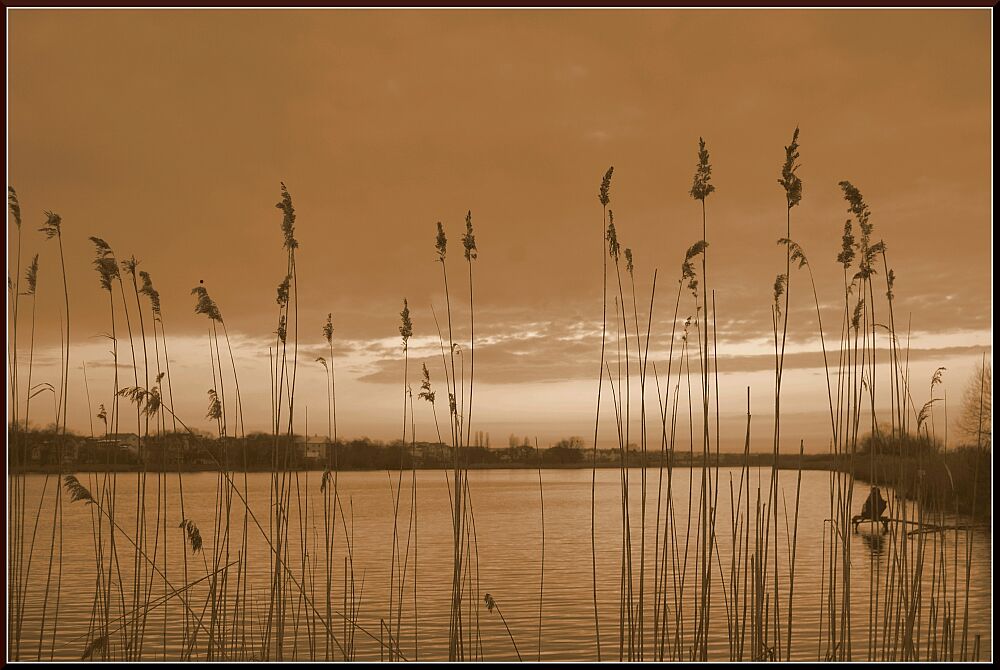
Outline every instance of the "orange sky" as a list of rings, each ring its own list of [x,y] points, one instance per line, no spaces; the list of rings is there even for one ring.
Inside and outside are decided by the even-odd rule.
[[[47,208],[62,215],[72,309],[70,428],[90,432],[81,362],[86,360],[92,412],[111,395],[107,299],[92,268],[91,234],[107,239],[120,259],[135,254],[162,294],[178,414],[207,429],[205,390],[212,385],[204,318],[193,313],[192,287],[204,280],[233,334],[249,429],[268,429],[268,348],[275,325],[274,288],[283,276],[278,181],[288,184],[298,215],[301,345],[298,405],[309,408],[309,432],[325,431],[326,397],[318,356],[325,313],[334,314],[340,433],[390,439],[399,435],[402,365],[397,326],[403,297],[409,299],[415,327],[411,371],[424,359],[442,381],[431,304],[441,316],[445,302],[433,242],[439,219],[457,249],[466,210],[472,210],[480,256],[476,264],[476,430],[490,431],[493,445],[506,444],[508,433],[552,438],[592,434],[601,319],[601,210],[596,193],[606,167],[615,165],[611,204],[622,243],[635,249],[640,318],[644,318],[652,272],[659,269],[650,359],[666,360],[674,293],[684,251],[701,236],[700,208],[688,195],[700,135],[709,143],[717,190],[708,200],[711,285],[716,289],[724,447],[742,443],[746,385],[753,387],[756,441],[770,445],[767,417],[773,386],[769,308],[774,275],[784,269],[784,194],[776,181],[792,130],[799,124],[804,199],[793,211],[792,236],[811,258],[830,338],[843,282],[836,259],[846,207],[836,183],[847,178],[862,190],[895,271],[897,328],[912,318],[911,367],[919,406],[934,367],[945,366],[948,397],[957,399],[977,360],[991,349],[991,57],[990,10],[746,11],[337,11],[331,10],[109,11],[9,10],[8,171],[25,215],[22,261],[41,253],[35,380],[56,383],[61,296],[55,247],[36,232]],[[785,387],[789,441],[824,451],[826,402],[812,302],[804,274],[795,274]],[[417,438],[433,438],[431,414],[418,406]],[[40,401],[31,412],[38,424],[51,422],[51,407]],[[8,219],[9,264],[15,262],[16,229]]]

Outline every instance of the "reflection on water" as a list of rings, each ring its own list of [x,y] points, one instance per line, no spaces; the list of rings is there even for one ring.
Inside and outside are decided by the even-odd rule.
[[[885,550],[886,544],[885,536],[889,533],[883,530],[880,525],[874,531],[866,530],[859,530],[857,534],[872,555],[876,557],[881,556]]]
[[[596,578],[602,660],[617,660],[626,612],[622,611],[621,491],[618,470],[597,471],[595,528],[598,564],[595,577],[591,555],[591,470],[543,470],[545,533],[544,591],[541,570],[541,513],[537,471],[489,470],[469,473],[476,532],[472,565],[474,606],[469,598],[469,646],[490,660],[517,660],[514,643],[524,660],[597,660],[593,587]],[[390,567],[393,561],[393,493],[398,481],[384,472],[341,472],[337,484],[340,498],[332,573],[326,575],[321,472],[300,473],[294,481],[287,549],[292,576],[281,583],[287,605],[285,660],[325,659],[326,584],[329,577],[334,648],[350,636],[342,614],[357,602],[356,659],[379,660],[390,615],[401,655],[410,660],[447,659],[453,554],[448,473],[422,470],[416,474],[418,507],[400,607],[397,576],[390,596]],[[143,598],[134,603],[134,550],[119,533],[111,619],[138,608],[145,612],[142,659],[205,659],[209,642],[203,635],[185,647],[186,632],[215,616],[222,617],[228,647],[248,658],[266,657],[260,645],[271,616],[272,553],[253,522],[248,523],[246,551],[243,545],[244,506],[234,498],[228,552],[216,552],[218,477],[213,472],[183,475],[183,514],[198,525],[205,548],[184,562],[178,475],[147,476],[146,550],[163,569],[139,588]],[[49,564],[54,478],[31,474],[26,481],[27,529],[24,552],[36,536],[19,647],[24,658],[79,659],[94,638],[91,623],[104,605],[95,600],[98,546],[109,557],[108,539],[94,540],[94,508],[63,495],[62,559],[53,561],[48,605],[43,607]],[[655,471],[647,472],[644,515],[640,471],[630,474],[630,538],[632,545],[632,585],[644,632],[658,625],[674,631],[678,610],[695,620],[700,471],[677,469],[669,483]],[[795,551],[792,633],[787,633],[789,568],[797,472],[782,472],[779,496],[787,505],[771,538],[779,548],[779,599],[781,627],[780,648],[791,642],[792,659],[813,660],[826,657],[830,608],[830,474],[803,471]],[[968,630],[964,632],[966,531],[929,533],[923,540],[921,577],[927,597],[909,621],[920,658],[934,657],[938,640],[930,631],[950,625],[971,650],[978,635],[980,658],[992,658],[989,530],[972,532]],[[847,635],[853,660],[869,658],[869,631],[899,624],[872,609],[871,589],[882,592],[896,569],[918,574],[916,565],[893,565],[898,537],[864,523],[855,535],[849,529],[852,621]],[[727,629],[733,613],[746,608],[741,584],[737,603],[731,603],[730,565],[748,558],[738,539],[744,528],[731,529],[730,478],[738,484],[740,470],[720,470],[717,531],[707,636],[709,659],[728,660],[734,638]],[[136,474],[117,475],[117,522],[124,533],[134,534]],[[271,474],[260,473],[247,475],[250,506],[264,528],[268,528]],[[239,599],[240,617],[232,621],[206,605],[213,581],[231,595],[230,608]],[[402,553],[409,535],[410,474],[403,476],[397,542]],[[751,485],[767,491],[769,470],[751,470]],[[108,641],[109,656],[120,659],[124,643],[120,633]],[[354,590],[344,575],[349,543],[353,554]],[[645,632],[637,644],[653,659],[653,634]],[[80,483],[94,491],[102,475],[80,474]],[[679,634],[682,647],[693,644],[694,630],[689,625]],[[664,539],[657,527],[668,528],[669,562],[662,562]],[[858,482],[853,500],[863,501],[869,487]],[[499,608],[489,612],[482,599],[488,591]],[[654,597],[656,583],[668,584],[663,598]],[[171,593],[186,582],[191,585],[181,597]],[[161,489],[167,505],[155,504]],[[46,492],[34,526],[43,486]],[[43,615],[46,634],[38,641]],[[669,485],[671,509],[665,513]]]

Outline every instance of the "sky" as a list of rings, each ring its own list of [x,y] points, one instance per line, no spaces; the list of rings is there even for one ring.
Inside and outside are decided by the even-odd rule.
[[[328,426],[323,322],[332,313],[339,436],[397,440],[403,431],[404,361],[398,315],[406,298],[414,326],[405,374],[416,395],[424,362],[438,391],[438,418],[448,415],[436,315],[447,341],[447,299],[451,301],[454,340],[469,351],[468,265],[460,253],[466,213],[471,212],[479,255],[473,264],[475,319],[473,430],[488,432],[493,446],[505,446],[511,433],[548,443],[570,435],[593,436],[601,350],[603,214],[597,194],[603,174],[614,165],[610,206],[621,243],[635,253],[635,310],[659,376],[667,365],[681,262],[688,247],[703,237],[701,204],[689,196],[701,136],[710,152],[715,192],[706,200],[709,284],[715,295],[722,449],[742,449],[750,387],[754,449],[770,448],[774,390],[773,283],[785,266],[786,202],[777,180],[793,130],[798,127],[803,200],[791,213],[791,236],[808,255],[825,328],[821,342],[808,271],[792,270],[782,406],[782,448],[826,451],[830,436],[822,344],[836,349],[843,296],[842,268],[836,261],[847,207],[837,183],[847,179],[862,191],[895,275],[895,330],[908,336],[914,403],[926,402],[932,372],[942,366],[951,417],[977,362],[992,355],[991,18],[989,10],[8,10],[8,178],[20,201],[24,223],[20,233],[8,215],[8,275],[40,254],[32,355],[30,299],[22,298],[17,338],[22,415],[29,353],[33,385],[58,382],[64,307],[58,245],[38,232],[48,210],[59,213],[71,313],[68,426],[81,433],[103,430],[93,415],[114,395],[109,302],[93,268],[92,235],[106,239],[119,259],[136,257],[161,294],[175,412],[194,428],[209,430],[207,389],[214,387],[207,319],[195,313],[191,288],[203,284],[219,306],[231,340],[247,430],[270,430],[270,349],[275,348],[276,288],[287,270],[277,203],[286,184],[297,212],[298,344],[295,430],[326,434]],[[126,323],[117,305],[120,376],[141,379],[163,353],[142,350],[138,323]],[[416,438],[435,439],[434,419],[428,404],[415,399]],[[33,398],[29,420],[40,426],[53,422],[54,393]],[[600,443],[614,444],[613,398],[604,382]],[[433,240],[440,220],[449,240],[447,297]],[[659,413],[654,377],[648,373],[646,403],[653,418]],[[696,307],[683,291],[677,329]],[[640,379],[629,384],[636,433]],[[138,374],[134,375],[126,325],[134,330]],[[631,319],[633,293],[626,277],[622,294]],[[612,325],[618,288],[612,274],[609,290]],[[633,360],[635,370],[634,324],[626,322]],[[949,426],[939,402],[934,421]]]

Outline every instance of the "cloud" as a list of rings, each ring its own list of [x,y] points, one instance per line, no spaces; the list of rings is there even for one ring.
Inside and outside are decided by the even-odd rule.
[[[476,383],[486,384],[508,384],[586,380],[596,378],[600,355],[601,339],[600,328],[584,322],[568,320],[554,320],[511,326],[478,341],[474,353]],[[748,349],[769,352],[773,344],[757,339],[735,337],[720,342],[718,360],[719,374],[751,373],[774,370],[774,353],[747,353]],[[360,367],[359,382],[390,384],[399,383],[403,354],[399,351],[385,357],[385,347],[373,345],[365,349],[371,360]],[[783,366],[786,370],[824,368],[823,353],[816,342],[799,343],[785,351]],[[984,345],[955,345],[951,346],[913,346],[908,351],[909,361],[930,361],[977,354],[983,351]],[[649,355],[649,363],[663,372],[668,366],[670,324],[661,324],[666,326],[662,335],[652,334]],[[428,354],[419,350],[409,357],[410,368],[419,370],[421,365],[427,365],[433,377],[442,382],[442,361],[440,352]],[[606,361],[615,370],[618,342],[610,331],[606,343]],[[633,374],[638,374],[635,334],[629,333],[628,353]],[[460,375],[463,359],[467,375],[471,367],[467,344],[463,342],[463,353],[456,358],[456,374]],[[890,352],[887,338],[880,338],[878,359],[887,363]],[[828,342],[827,359],[832,369],[836,366],[836,343]],[[680,355],[681,335],[679,327],[675,342],[675,362]],[[697,367],[697,354],[692,351],[692,366]],[[645,347],[645,333],[640,335],[639,346]],[[621,340],[621,356],[625,355],[625,341]],[[803,346],[815,346],[815,349],[793,350]],[[742,353],[730,353],[734,348]],[[646,373],[653,375],[651,366]]]

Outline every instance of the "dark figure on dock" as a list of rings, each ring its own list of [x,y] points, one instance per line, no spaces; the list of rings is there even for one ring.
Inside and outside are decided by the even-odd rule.
[[[861,514],[856,515],[852,518],[852,522],[855,532],[857,532],[859,524],[865,521],[875,521],[880,522],[884,532],[888,531],[889,520],[882,516],[886,509],[887,503],[882,497],[878,487],[872,486],[871,491],[862,509]]]

